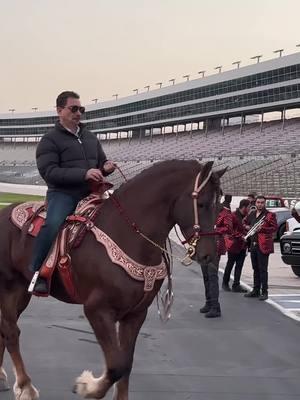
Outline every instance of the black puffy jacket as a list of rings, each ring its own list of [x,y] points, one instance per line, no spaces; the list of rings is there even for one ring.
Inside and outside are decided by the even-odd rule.
[[[95,134],[86,129],[81,123],[78,137],[67,131],[58,121],[53,129],[43,136],[37,147],[36,154],[36,160],[38,169],[40,174],[47,184],[49,191],[60,191],[81,198],[89,194],[90,191],[88,183],[85,179],[86,172],[91,168],[97,168],[102,169],[104,163],[107,159],[100,143]]]

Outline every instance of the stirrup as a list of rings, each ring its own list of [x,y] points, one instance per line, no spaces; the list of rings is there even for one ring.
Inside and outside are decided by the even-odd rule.
[[[28,288],[28,293],[31,293],[32,294],[34,290],[35,285],[39,276],[39,271],[36,271],[34,274],[32,279]]]

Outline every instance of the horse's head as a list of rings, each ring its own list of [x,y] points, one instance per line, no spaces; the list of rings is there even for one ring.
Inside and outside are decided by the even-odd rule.
[[[190,180],[186,183],[185,188],[180,194],[176,201],[174,209],[174,217],[176,222],[179,226],[187,242],[191,245],[191,250],[195,247],[196,253],[192,256],[200,263],[216,263],[216,239],[214,235],[214,229],[216,217],[219,207],[219,200],[221,192],[220,185],[220,178],[226,172],[226,168],[215,172],[212,171],[213,162],[208,162],[203,165],[199,165],[198,171],[194,172]]]

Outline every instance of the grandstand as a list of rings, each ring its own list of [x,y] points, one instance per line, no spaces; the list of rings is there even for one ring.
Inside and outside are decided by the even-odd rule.
[[[287,118],[286,113],[290,110],[297,110],[300,106],[300,53],[265,62],[152,91],[111,102],[87,106],[84,122],[99,138],[108,157],[118,162],[127,176],[131,177],[152,163],[173,158],[207,160],[214,160],[216,167],[228,166],[229,170],[224,176],[222,184],[225,190],[235,195],[244,195],[251,191],[288,197],[299,197],[300,189],[300,163],[299,158],[300,142],[298,138],[300,127],[300,117]],[[29,114],[0,115],[0,181],[37,184],[41,183],[35,164],[36,141],[54,125],[56,117],[54,112],[38,112]],[[266,121],[265,115],[273,111],[280,112],[280,119]],[[121,178],[116,176],[111,178],[116,185],[120,184]],[[258,116],[259,122],[251,122],[254,115]]]

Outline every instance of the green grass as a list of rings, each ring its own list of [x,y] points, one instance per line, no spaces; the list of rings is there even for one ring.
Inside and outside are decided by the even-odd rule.
[[[32,195],[23,194],[9,193],[0,193],[0,203],[12,203],[16,202],[35,201],[40,201],[44,199],[44,196]]]
[[[31,195],[24,194],[8,193],[0,193],[0,203],[8,203],[6,204],[0,204],[0,209],[5,208],[8,204],[12,203],[16,203],[30,201],[40,201],[44,200],[45,196]]]

